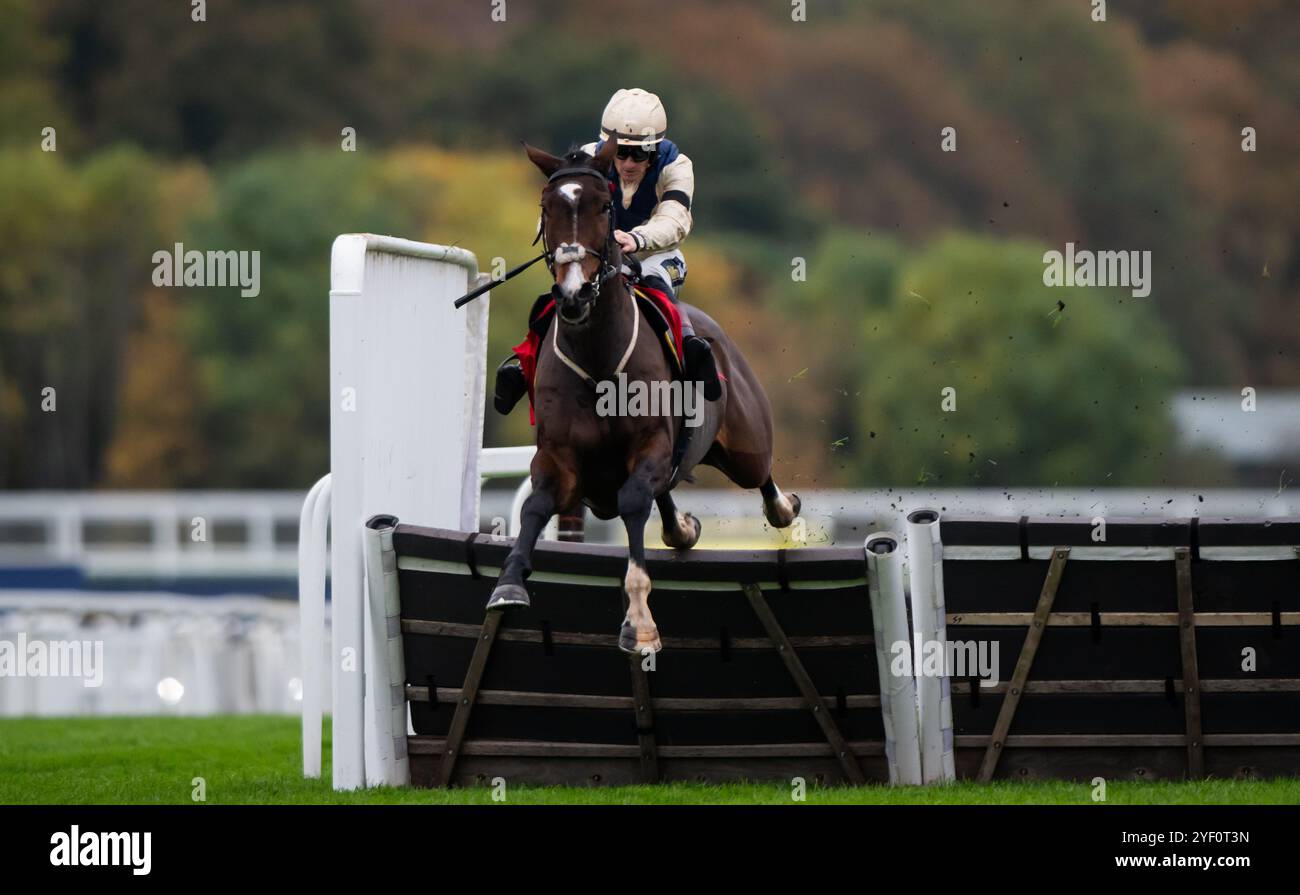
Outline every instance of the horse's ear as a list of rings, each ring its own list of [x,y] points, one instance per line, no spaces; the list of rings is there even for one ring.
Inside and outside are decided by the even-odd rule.
[[[524,142],[523,146],[529,158],[537,167],[548,178],[563,165],[563,160]]]
[[[608,175],[611,169],[618,150],[617,140],[611,138],[607,138],[594,157],[594,161],[595,167],[603,173]]]

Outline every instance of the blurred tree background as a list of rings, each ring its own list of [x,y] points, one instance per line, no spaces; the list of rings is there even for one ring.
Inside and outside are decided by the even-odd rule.
[[[617,86],[644,86],[665,98],[672,136],[695,160],[698,188],[686,297],[710,310],[746,350],[775,402],[783,478],[822,486],[1234,484],[1224,467],[1177,453],[1169,400],[1178,387],[1295,387],[1300,381],[1300,21],[1286,0],[1160,0],[1111,8],[1105,24],[1074,0],[937,5],[891,0],[810,3],[808,22],[792,23],[786,3],[660,0],[651,9],[628,2],[510,0],[503,24],[479,1],[414,4],[400,0],[210,0],[205,22],[192,22],[190,3],[0,0],[0,488],[304,487],[327,469],[327,300],[329,244],[339,232],[383,232],[471,248],[484,266],[528,257],[540,182],[517,146],[520,139],[558,151],[595,137],[600,109]],[[1070,241],[1088,248],[1150,250],[1156,262],[1151,297],[1135,300],[1124,290],[1044,288],[1042,253]],[[262,293],[154,287],[151,256],[179,241],[189,248],[261,251]],[[516,342],[546,273],[535,270],[493,293],[492,357]],[[530,437],[525,411],[489,417],[489,443],[517,443]],[[1258,152],[1240,152],[1242,126],[1258,129]],[[942,128],[957,129],[958,152],[940,151]],[[343,128],[356,128],[358,152],[340,151]],[[55,388],[58,413],[41,410],[45,388]],[[45,127],[57,134],[57,152],[41,151]],[[952,413],[940,406],[946,388],[956,390]]]

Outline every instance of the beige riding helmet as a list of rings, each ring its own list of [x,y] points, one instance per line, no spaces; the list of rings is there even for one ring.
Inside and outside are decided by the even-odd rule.
[[[666,136],[667,124],[666,112],[658,96],[639,88],[619,89],[609,101],[603,112],[601,122],[601,138],[606,139],[614,138],[619,145],[638,145],[650,151]]]

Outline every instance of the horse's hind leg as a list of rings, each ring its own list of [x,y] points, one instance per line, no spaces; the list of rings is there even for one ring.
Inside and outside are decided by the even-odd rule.
[[[784,528],[789,526],[799,514],[801,507],[801,501],[797,494],[792,493],[788,495],[784,494],[774,482],[770,476],[760,488],[760,492],[762,496],[765,516],[770,524],[777,528]]]
[[[691,549],[698,541],[701,530],[701,524],[698,519],[689,513],[683,513],[677,510],[670,493],[666,492],[655,500],[660,513],[662,522],[662,540],[666,546],[676,549]]]

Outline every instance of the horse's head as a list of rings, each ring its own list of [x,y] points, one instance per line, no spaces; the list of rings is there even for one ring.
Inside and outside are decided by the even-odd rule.
[[[552,291],[562,321],[572,324],[585,323],[605,281],[616,275],[621,261],[621,254],[613,236],[614,229],[612,199],[608,178],[617,150],[616,141],[608,140],[594,158],[580,151],[560,158],[525,144],[527,155],[549,180],[542,192],[540,235],[547,255],[546,259],[555,281]]]

